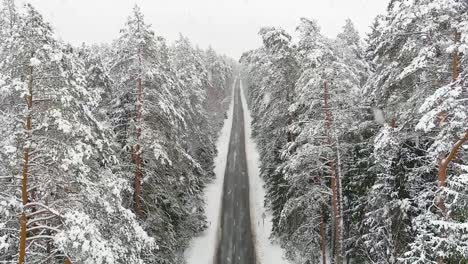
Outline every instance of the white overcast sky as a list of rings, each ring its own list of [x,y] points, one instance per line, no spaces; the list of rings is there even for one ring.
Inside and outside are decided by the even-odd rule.
[[[193,44],[205,48],[210,45],[218,52],[238,59],[243,52],[259,47],[261,42],[257,34],[261,26],[280,26],[292,33],[297,25],[300,17],[314,18],[318,21],[325,35],[333,37],[340,32],[346,18],[351,18],[363,36],[368,30],[369,26],[376,15],[384,12],[389,0],[20,0],[19,2],[29,2],[36,6],[53,26],[58,36],[64,40],[73,44],[109,42],[117,37],[120,30],[136,2],[140,5],[145,15],[147,22],[151,23],[154,31],[171,42],[177,38],[180,33],[189,37]]]

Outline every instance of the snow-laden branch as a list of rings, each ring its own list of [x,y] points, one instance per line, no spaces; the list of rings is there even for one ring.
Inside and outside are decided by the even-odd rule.
[[[35,202],[31,202],[24,205],[24,208],[36,207],[40,207],[44,209],[53,214],[62,218],[64,216],[57,211],[41,203]]]

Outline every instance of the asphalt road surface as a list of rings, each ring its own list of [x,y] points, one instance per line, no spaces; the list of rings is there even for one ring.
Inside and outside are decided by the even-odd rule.
[[[249,185],[246,155],[245,150],[245,142],[243,110],[240,95],[239,81],[237,81],[234,95],[234,100],[233,121],[225,173],[224,180],[221,214],[219,230],[219,239],[215,259],[216,264],[256,264],[255,249],[251,225],[249,195]]]

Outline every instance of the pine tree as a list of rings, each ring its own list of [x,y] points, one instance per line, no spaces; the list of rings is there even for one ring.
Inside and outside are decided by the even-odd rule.
[[[14,47],[5,60],[5,71],[9,76],[5,88],[11,98],[25,98],[26,108],[20,104],[10,106],[10,111],[17,116],[16,120],[27,120],[22,124],[16,125],[15,139],[21,146],[24,157],[20,164],[23,172],[22,193],[23,206],[19,207],[22,217],[18,258],[20,263],[51,260],[60,261],[67,259],[78,262],[93,260],[99,261],[112,255],[113,259],[141,263],[140,255],[142,250],[152,247],[152,239],[143,233],[132,215],[121,206],[120,195],[123,187],[121,179],[114,177],[109,168],[116,160],[113,154],[110,131],[92,114],[99,104],[100,97],[98,91],[86,89],[84,65],[73,48],[56,41],[53,37],[52,29],[32,6],[27,5],[18,25],[19,30],[10,44]],[[105,230],[115,229],[108,222],[116,223],[118,218],[120,225],[128,227],[126,231],[101,234]],[[135,245],[134,249],[127,250],[122,247],[124,240],[131,241]],[[93,230],[88,230],[93,237],[77,236],[92,226]],[[113,193],[107,193],[110,183],[116,184]]]
[[[284,48],[289,39],[284,31],[272,29],[263,29],[264,48],[244,54],[241,60],[247,68],[246,73],[248,77],[250,105],[254,118],[254,132],[259,143],[263,172],[267,176],[268,200],[272,204],[273,213],[277,212],[279,218],[275,233],[282,241],[293,259],[304,261],[326,261],[326,241],[335,242],[338,262],[343,257],[342,248],[344,244],[340,213],[343,207],[340,177],[345,149],[333,142],[344,139],[348,128],[354,121],[349,117],[359,111],[354,105],[368,74],[368,67],[363,58],[358,35],[349,21],[345,29],[336,42],[322,36],[316,23],[303,18],[298,28],[300,38],[296,48],[289,50]],[[265,133],[272,133],[267,120],[285,114],[277,110],[279,104],[286,104],[288,111],[285,122],[281,123],[288,134],[287,140],[272,148],[272,138],[278,138],[278,133],[263,139]],[[298,75],[298,79],[291,85],[295,88],[290,97],[273,94],[282,74],[287,72],[288,66]],[[325,81],[332,83],[331,89],[327,89],[327,101],[334,107],[323,107],[323,85]],[[328,196],[331,170],[336,176],[334,195]],[[325,221],[332,219],[332,240],[327,234]],[[325,129],[326,114],[336,116],[336,120]],[[329,208],[335,208],[334,213],[337,217],[328,218]],[[279,148],[280,156],[276,154],[275,148]],[[355,40],[355,43],[347,42],[347,39]],[[290,54],[294,57],[289,59],[285,54]],[[334,203],[330,203],[330,197],[334,198]],[[284,188],[283,193],[275,191]],[[311,200],[321,202],[311,204]]]
[[[152,263],[181,262],[189,239],[206,226],[203,214],[202,188],[213,174],[214,139],[223,113],[207,113],[206,89],[214,84],[220,93],[211,103],[222,106],[217,111],[224,111],[227,86],[234,78],[234,62],[211,51],[209,66],[206,53],[192,48],[188,40],[183,39],[173,48],[168,47],[162,37],[157,37],[144,22],[141,13],[137,7],[118,40],[112,45],[74,47],[56,40],[52,28],[31,5],[17,11],[13,1],[4,0],[0,9],[0,47],[0,130],[3,136],[0,140],[0,185],[0,261],[67,263]],[[145,184],[141,193],[133,196],[141,199],[141,214],[138,218],[129,208],[134,208],[139,199],[129,199],[134,191],[131,182]],[[213,67],[217,80],[210,84],[207,71],[208,66]],[[132,148],[137,162],[132,163],[130,156]]]
[[[462,1],[455,1],[442,6],[435,5],[431,11],[433,15],[437,13],[436,19],[444,20],[447,26],[443,29],[448,33],[453,32],[451,59],[452,81],[439,88],[430,96],[426,100],[419,110],[422,116],[415,128],[429,134],[433,139],[432,143],[428,148],[428,157],[432,165],[437,163],[437,190],[433,185],[421,190],[421,196],[427,199],[419,202],[423,205],[421,213],[413,220],[417,236],[405,255],[404,261],[418,263],[449,263],[466,261],[467,245],[462,237],[468,234],[462,225],[466,220],[466,181],[461,179],[466,173],[466,168],[462,165],[466,158],[466,152],[462,147],[468,140],[468,131],[466,130],[467,116],[466,102],[461,98],[467,98],[466,81],[466,68],[460,67],[466,60],[466,56],[459,54],[459,47],[463,46],[466,41],[462,42],[461,34],[467,34],[466,30],[461,23],[468,10],[468,4]],[[450,14],[449,18],[445,14]]]

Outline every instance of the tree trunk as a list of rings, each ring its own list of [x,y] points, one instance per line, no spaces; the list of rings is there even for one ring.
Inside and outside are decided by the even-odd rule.
[[[439,163],[438,174],[438,186],[441,187],[445,187],[447,182],[447,169],[449,164],[456,156],[458,152],[458,151],[464,143],[468,141],[468,129],[464,134],[454,145],[450,153],[445,157],[440,159]],[[438,202],[438,206],[441,210],[445,217],[446,211],[445,205],[443,197],[439,197]]]
[[[452,149],[448,156],[444,157],[445,154],[441,154],[438,163],[438,187],[441,188],[446,187],[447,175],[447,169],[450,162],[456,155],[459,149],[468,139],[468,129],[464,135],[458,140]],[[455,82],[458,77],[458,62],[459,64],[458,48],[455,48],[453,52],[452,61],[452,81]],[[437,206],[442,213],[443,217],[448,217],[444,199],[443,195],[439,195],[437,199]],[[459,42],[461,37],[461,33],[455,31],[454,36],[454,41],[456,45]],[[447,113],[440,113],[443,117],[439,119],[439,126],[441,126],[443,121],[446,117]],[[438,257],[437,262],[440,264],[444,263],[443,257]]]
[[[446,182],[447,168],[451,160],[452,161],[456,156],[458,151],[464,143],[468,141],[468,130],[466,130],[464,136],[463,136],[456,142],[448,156],[440,160],[438,171],[438,180],[439,180],[438,184],[439,188],[444,187],[446,186]],[[437,203],[438,208],[442,211],[442,214],[446,217],[448,217],[446,210],[444,199],[442,196],[439,196]],[[437,260],[438,264],[443,264],[444,262],[444,258],[439,256]]]
[[[392,128],[396,128],[397,126],[396,122],[396,118],[394,117],[393,117],[390,122],[389,126]]]
[[[26,136],[25,145],[23,151],[23,158],[22,181],[21,187],[22,205],[23,205],[22,212],[20,218],[20,229],[19,248],[19,252],[18,263],[21,264],[25,263],[26,249],[27,227],[27,221],[28,221],[25,210],[25,206],[28,202],[28,190],[29,162],[29,157],[31,142],[32,127],[31,122],[32,99],[33,81],[33,67],[29,65],[28,94],[26,98],[27,103],[26,124]]]
[[[340,251],[342,255],[342,258],[347,258],[346,253],[344,249],[344,244],[343,242],[345,230],[344,221],[344,212],[343,214],[344,203],[343,199],[344,199],[342,191],[342,170],[341,172],[342,165],[340,152],[340,148],[338,136],[336,136],[336,146],[337,168],[337,177],[338,197],[339,201],[338,206],[339,212],[341,212],[339,222],[340,220],[340,227],[341,227],[339,236],[340,240]],[[345,227],[348,229],[348,226]]]
[[[287,106],[288,106],[286,110],[287,112],[287,143],[295,141],[293,135],[289,129],[290,125],[293,123],[293,119],[294,119],[293,115],[290,113],[288,108],[291,106],[292,100],[292,93],[293,87],[287,87],[287,92],[286,96]]]
[[[138,44],[138,56],[139,70],[137,82],[137,87],[136,114],[136,125],[137,129],[136,136],[136,143],[133,148],[133,152],[132,155],[134,159],[135,166],[134,189],[134,207],[135,213],[139,216],[143,215],[141,203],[142,186],[141,185],[143,175],[142,170],[142,159],[140,142],[141,134],[141,127],[142,107],[143,103],[142,98],[143,91],[142,80],[142,50],[140,44]],[[140,21],[138,21],[138,31],[140,31]]]
[[[338,205],[338,192],[339,194],[338,188],[339,188],[338,184],[339,180],[337,179],[338,175],[336,173],[335,163],[335,159],[331,158],[329,163],[330,169],[332,196],[333,222],[333,235],[334,239],[336,263],[342,263],[342,259],[341,244],[342,241],[341,236],[341,227],[340,223],[341,217],[340,209]],[[332,121],[332,114],[329,107],[328,96],[329,98],[328,91],[327,83],[325,80],[324,85],[324,107],[325,117],[326,135],[327,145],[332,148],[332,137],[331,133]]]
[[[440,188],[446,186],[446,173],[447,167],[450,161],[453,157],[449,159],[451,152],[448,157],[443,157],[446,155],[442,153],[439,159],[438,170],[438,185]],[[456,81],[458,77],[458,49],[455,49],[453,53],[452,60],[452,81]],[[440,195],[437,200],[437,206],[445,217],[446,211],[445,203],[444,198]],[[455,32],[454,40],[456,45],[459,40],[461,36],[459,32]],[[442,121],[446,118],[447,113],[440,113],[445,117],[439,119],[438,127],[442,125]],[[443,262],[438,261],[442,264]]]
[[[452,78],[454,82],[458,77],[458,69],[459,59],[458,52],[458,48],[455,48],[453,52],[452,61]],[[457,32],[455,32],[454,39],[455,44],[456,44],[460,41],[461,37],[461,33]]]
[[[142,81],[140,76],[137,82],[137,103],[136,116],[137,134],[136,138],[137,142],[133,148],[133,153],[135,166],[136,166],[135,170],[134,187],[134,202],[135,210],[136,214],[140,216],[142,215],[141,199],[142,187],[141,189],[142,171],[142,163],[140,143],[141,131],[142,102]]]
[[[326,264],[326,246],[325,229],[324,210],[324,205],[321,206],[320,217],[320,238],[321,242],[322,260],[322,264]]]

